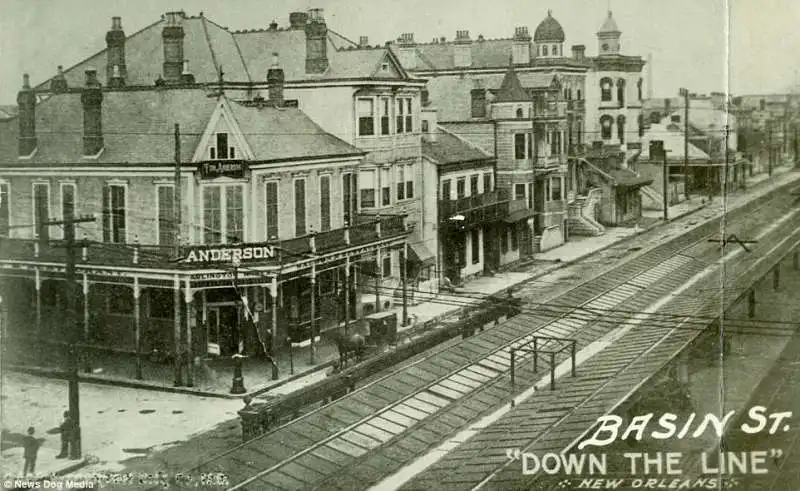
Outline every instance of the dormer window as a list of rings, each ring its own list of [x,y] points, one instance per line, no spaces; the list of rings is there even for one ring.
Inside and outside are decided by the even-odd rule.
[[[229,146],[227,133],[216,133],[216,146],[210,147],[210,159],[215,160],[235,159],[236,157],[235,147]]]
[[[388,72],[389,70],[389,63],[385,63],[385,62],[381,64],[381,70],[384,72]]]

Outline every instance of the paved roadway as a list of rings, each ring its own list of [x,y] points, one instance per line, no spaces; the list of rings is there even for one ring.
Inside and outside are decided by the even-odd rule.
[[[440,349],[371,383],[348,396],[192,470],[196,472],[225,472],[237,489],[361,489],[392,474],[472,422],[492,413],[516,395],[521,401],[518,410],[510,413],[510,419],[522,414],[523,421],[498,420],[495,425],[505,436],[495,451],[486,447],[497,434],[487,429],[408,481],[408,489],[452,488],[461,490],[490,476],[500,484],[506,468],[505,448],[541,440],[540,433],[559,421],[559,439],[568,433],[563,424],[568,418],[573,432],[587,427],[607,404],[616,404],[638,378],[647,377],[659,362],[642,360],[642,352],[657,344],[650,352],[666,357],[697,333],[697,329],[683,329],[670,338],[674,318],[658,317],[647,321],[658,329],[632,329],[644,319],[633,319],[635,311],[641,311],[678,288],[718,259],[719,245],[707,241],[717,235],[718,224],[709,221],[668,243],[643,251],[631,251],[618,267],[603,268],[602,262],[583,266],[599,276],[566,292],[559,285],[531,283],[521,289],[522,296],[533,303],[525,313],[475,337]],[[506,374],[509,367],[509,346],[517,347],[533,339],[532,331],[538,335],[576,338],[581,359],[605,347],[600,356],[589,357],[580,367],[578,378],[559,380],[564,389],[544,393],[525,402],[521,389],[535,384],[548,364],[541,362],[536,375],[528,362],[517,371],[518,386],[511,388]],[[786,192],[729,224],[728,232],[750,238],[770,227],[776,228],[774,236],[785,236],[797,227],[779,218],[794,207]],[[700,307],[696,296],[686,295],[671,300],[670,315],[680,315]],[[470,462],[456,457],[466,451],[473,459],[479,453],[489,460],[470,467]],[[752,257],[756,257],[776,244],[766,239]],[[605,400],[586,405],[586,400],[603,394]],[[624,376],[619,374],[639,363],[643,367]],[[536,418],[528,418],[530,404],[537,406]],[[620,340],[606,339],[598,346],[597,341],[610,333]],[[393,479],[390,487],[395,488],[402,480]],[[655,234],[667,235],[671,231],[659,230]],[[706,288],[715,286],[709,279]]]

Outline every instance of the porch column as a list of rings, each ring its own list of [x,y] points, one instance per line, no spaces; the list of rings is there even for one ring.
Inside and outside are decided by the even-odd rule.
[[[376,303],[375,313],[380,312],[381,308],[380,297],[380,280],[383,276],[382,263],[382,253],[379,247],[376,252],[376,268],[375,273],[376,275],[374,280],[375,282],[375,305]]]
[[[180,281],[177,275],[174,278],[173,292],[174,294],[174,351],[173,355],[174,361],[174,386],[178,387],[182,385],[182,379],[180,358],[181,330],[181,306]]]
[[[273,364],[272,377],[273,380],[277,380],[279,376],[277,366],[277,360],[275,356],[276,352],[277,334],[278,327],[277,324],[278,294],[278,287],[277,276],[273,276],[270,286],[271,305],[272,309],[271,316],[271,332],[270,353],[266,354],[271,358]]]
[[[312,263],[311,276],[310,280],[311,282],[311,302],[310,311],[311,315],[310,336],[310,364],[315,365],[316,351],[315,339],[316,331],[315,327],[316,323],[316,265]]]
[[[134,276],[133,292],[134,306],[134,329],[135,339],[136,361],[136,379],[141,381],[143,377],[142,372],[141,345],[141,329],[140,306],[140,302],[141,290],[138,277]]]
[[[186,380],[187,387],[193,387],[193,374],[194,362],[192,338],[192,330],[197,318],[193,313],[193,292],[190,287],[190,280],[186,278],[184,288],[184,298],[186,309]]]
[[[41,284],[42,282],[40,272],[36,267],[34,280],[35,284],[35,326],[36,336],[38,340],[42,340],[42,314],[41,309],[42,305],[41,294]],[[37,341],[35,350],[38,352],[42,345]]]
[[[345,318],[344,323],[345,335],[347,332],[349,327],[350,295],[350,261],[348,255],[345,262],[345,280],[344,293],[345,299],[344,303],[345,307]]]

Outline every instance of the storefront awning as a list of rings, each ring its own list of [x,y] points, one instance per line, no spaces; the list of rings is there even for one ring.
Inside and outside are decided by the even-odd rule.
[[[512,212],[507,215],[503,220],[504,222],[509,223],[514,223],[534,216],[536,212],[533,208],[524,208]]]
[[[431,266],[435,264],[436,258],[434,254],[425,246],[417,235],[412,235],[409,239],[408,246],[409,260],[418,263],[422,266]]]

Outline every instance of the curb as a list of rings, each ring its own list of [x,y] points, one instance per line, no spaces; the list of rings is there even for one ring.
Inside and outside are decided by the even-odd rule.
[[[126,379],[89,376],[83,374],[79,374],[79,382],[89,383],[136,389],[142,389],[212,398],[235,400],[248,396],[255,397],[299,379],[325,369],[333,365],[334,361],[330,360],[315,366],[309,369],[279,380],[275,383],[260,387],[242,394],[230,394],[208,391],[186,387],[173,387]],[[12,371],[51,378],[68,380],[68,374],[61,370],[35,366],[11,365],[7,368]]]

